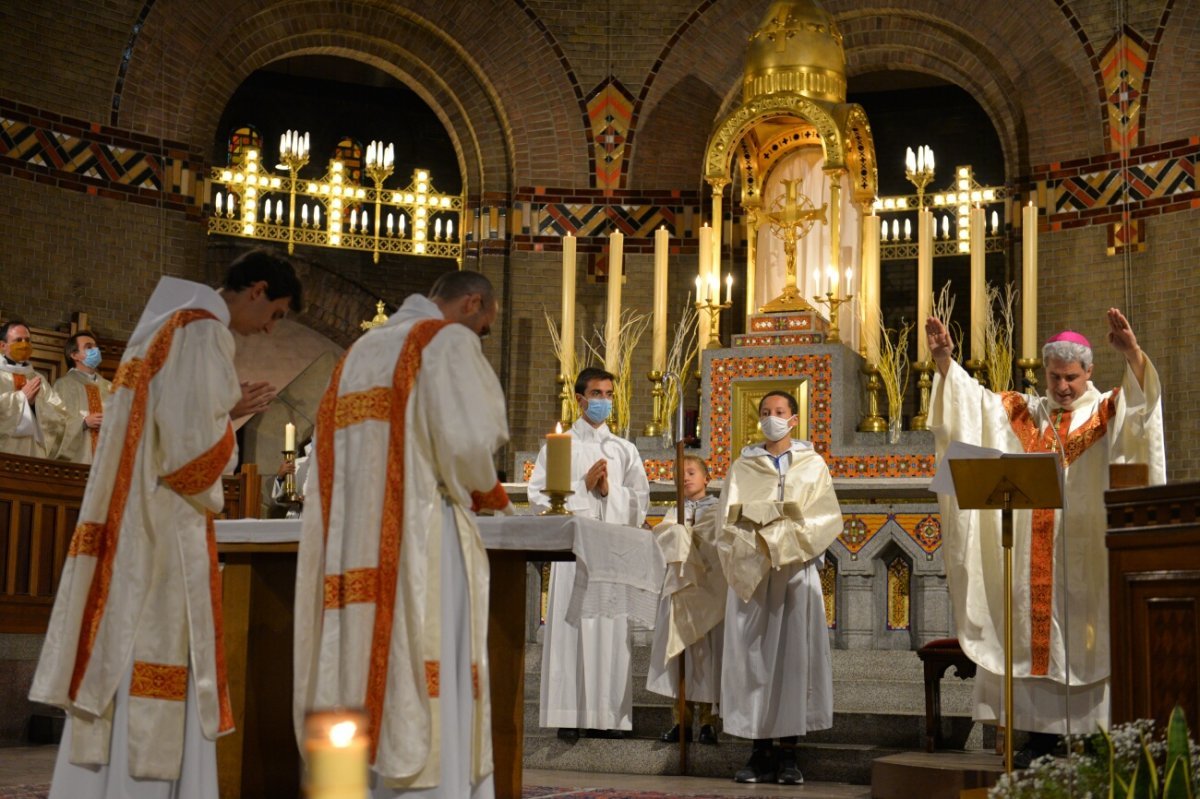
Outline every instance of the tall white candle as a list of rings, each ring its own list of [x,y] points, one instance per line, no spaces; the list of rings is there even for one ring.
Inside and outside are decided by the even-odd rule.
[[[864,219],[864,229],[862,267],[863,303],[864,312],[863,323],[867,359],[870,364],[879,364],[880,325],[879,286],[880,278],[880,247],[881,219],[872,213]]]
[[[623,235],[618,230],[610,234],[609,245],[607,301],[607,318],[605,336],[606,343],[605,356],[605,369],[614,374],[618,374],[620,365],[618,352],[621,311],[621,293],[623,273]]]
[[[977,206],[970,209],[969,220],[970,271],[971,284],[970,299],[971,321],[971,343],[970,356],[973,360],[982,361],[986,356],[986,326],[988,313],[986,299],[985,244],[986,227],[984,210]]]
[[[1031,200],[1028,205],[1022,208],[1022,278],[1021,291],[1023,300],[1022,315],[1022,358],[1031,359],[1040,357],[1037,332],[1037,240],[1038,209]]]
[[[667,334],[667,286],[669,235],[664,225],[655,231],[654,243],[653,334],[652,371],[665,372],[666,364]]]
[[[285,424],[285,434],[284,451],[295,451],[295,425],[289,422]]]
[[[570,381],[574,379],[574,349],[576,257],[576,237],[569,232],[563,236],[562,283],[562,302],[560,335],[561,351],[560,372]]]
[[[699,230],[699,275],[697,281],[697,302],[701,303],[705,302],[706,296],[709,270],[711,266],[711,255],[712,249],[711,228],[706,224]],[[710,333],[710,315],[702,310],[698,315],[699,345],[700,350],[706,348]]]
[[[930,356],[926,335],[919,334],[931,313],[932,301],[932,278],[933,246],[932,233],[933,215],[927,208],[918,212],[918,239],[917,324],[918,362],[929,362]]]

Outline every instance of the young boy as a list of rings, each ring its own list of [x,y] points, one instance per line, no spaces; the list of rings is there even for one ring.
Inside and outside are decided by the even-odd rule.
[[[695,701],[689,704],[683,722],[685,738],[692,741],[692,705],[699,705],[700,743],[716,745],[718,715],[712,710],[719,697],[725,596],[727,589],[715,548],[717,498],[707,494],[708,470],[704,460],[696,456],[685,456],[683,465],[684,519],[687,529],[678,527],[677,506],[668,510],[655,532],[668,564],[668,570],[662,590],[647,676],[647,690],[667,696],[678,697],[678,656],[682,648],[686,665],[686,695]],[[678,742],[680,721],[677,705],[672,708],[674,726],[660,736],[663,742]]]
[[[795,750],[799,735],[832,727],[832,686],[830,650],[819,571],[824,552],[842,530],[842,517],[827,466],[809,443],[789,437],[797,422],[798,403],[786,392],[771,391],[759,402],[759,420],[765,441],[747,446],[731,467],[720,501],[718,550],[728,585],[720,699],[725,732],[754,740],[753,752],[748,764],[734,775],[737,782],[803,784]],[[781,748],[774,750],[771,739],[780,737]]]

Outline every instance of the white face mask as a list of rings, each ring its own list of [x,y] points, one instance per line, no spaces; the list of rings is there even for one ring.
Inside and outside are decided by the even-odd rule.
[[[779,441],[788,435],[792,426],[790,423],[794,417],[767,416],[760,419],[759,424],[760,428],[767,439],[772,442]]]

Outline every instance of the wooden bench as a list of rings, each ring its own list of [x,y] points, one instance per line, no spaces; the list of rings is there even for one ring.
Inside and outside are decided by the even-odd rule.
[[[962,679],[973,678],[976,674],[976,664],[968,658],[962,650],[957,639],[953,638],[933,640],[921,647],[917,654],[923,663],[924,671],[924,687],[926,710],[926,752],[933,752],[943,744],[941,707],[940,682],[950,667],[954,667],[956,676]]]

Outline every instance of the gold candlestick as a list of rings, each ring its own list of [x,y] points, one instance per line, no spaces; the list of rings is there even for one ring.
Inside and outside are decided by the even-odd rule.
[[[664,412],[665,402],[664,404],[665,394],[663,384],[663,372],[655,370],[648,373],[647,378],[652,384],[652,420],[643,428],[643,436],[654,437],[662,435],[665,425]]]
[[[573,512],[565,507],[566,498],[574,493],[572,490],[561,491],[547,488],[542,491],[550,498],[550,507],[540,513],[539,515],[573,515]]]
[[[913,364],[913,369],[917,371],[919,375],[918,383],[919,397],[918,413],[913,417],[911,430],[929,430],[928,415],[931,396],[932,380],[932,374],[937,365],[932,361],[924,361]]]
[[[303,502],[301,496],[296,493],[295,472],[294,468],[285,473],[282,490],[281,499],[284,504],[295,505],[301,505]],[[282,453],[285,463],[290,463],[294,464],[296,460],[296,450],[283,450]]]
[[[1023,358],[1017,360],[1018,367],[1023,370],[1023,379],[1026,386],[1026,393],[1035,396],[1038,394],[1037,385],[1037,372],[1042,366],[1042,362],[1040,358],[1033,358],[1027,359]]]
[[[973,359],[968,359],[963,365],[975,380],[982,385],[987,386],[986,374],[987,370],[986,363],[982,361]]]
[[[857,429],[862,432],[887,432],[887,421],[879,415],[880,401],[880,396],[883,390],[883,386],[878,366],[867,361],[861,370],[867,377],[867,383],[866,387],[868,404],[868,410]]]
[[[731,308],[731,302],[720,302],[710,299],[696,301],[694,305],[698,313],[697,320],[698,325],[699,313],[707,313],[709,317],[709,340],[703,345],[705,349],[721,347],[720,335],[720,311]]]
[[[560,387],[559,395],[560,405],[560,421],[564,429],[569,429],[573,422],[571,416],[571,409],[574,398],[570,378],[563,374],[558,374],[556,379]]]
[[[841,305],[853,299],[853,295],[848,295],[844,297],[835,297],[832,292],[827,292],[824,297],[814,295],[813,299],[819,304],[829,306],[830,326],[828,335],[826,339],[827,343],[838,343],[841,341],[839,333],[839,310]]]

